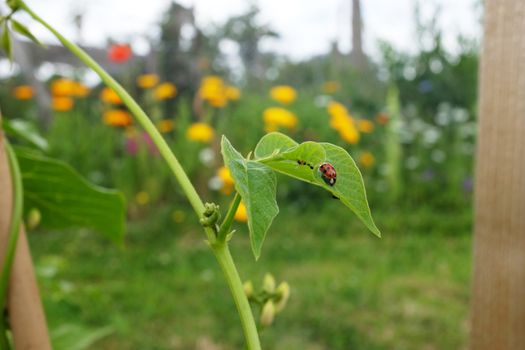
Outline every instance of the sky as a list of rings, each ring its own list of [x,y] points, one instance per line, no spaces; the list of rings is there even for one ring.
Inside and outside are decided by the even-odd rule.
[[[297,60],[328,52],[331,41],[337,40],[342,51],[347,52],[350,48],[351,39],[350,34],[351,0],[178,0],[180,4],[194,7],[197,24],[202,28],[212,28],[213,24],[223,23],[230,16],[242,13],[253,2],[259,5],[261,12],[260,21],[268,24],[281,35],[280,39],[264,41],[263,49],[276,51]],[[42,17],[55,26],[67,37],[77,39],[78,35],[72,19],[76,13],[84,13],[83,43],[103,46],[108,37],[121,41],[131,41],[134,49],[140,53],[146,52],[149,47],[148,37],[155,37],[158,33],[157,24],[172,0],[45,0],[26,0],[27,4]],[[364,29],[364,39],[365,51],[373,55],[377,53],[377,40],[386,40],[398,48],[409,51],[415,49],[414,8],[414,0],[361,0]],[[441,10],[439,25],[444,31],[445,46],[451,50],[455,49],[457,35],[461,34],[470,37],[479,37],[480,33],[479,19],[481,10],[477,0],[425,0],[421,2],[423,16],[430,17],[438,5]],[[23,20],[38,37],[48,42],[53,41],[52,37],[38,24]]]

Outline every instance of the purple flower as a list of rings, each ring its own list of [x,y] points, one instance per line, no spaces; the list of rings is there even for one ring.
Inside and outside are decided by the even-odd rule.
[[[429,181],[435,180],[434,179],[436,175],[434,171],[430,169],[427,169],[421,173],[421,176],[422,180],[430,182]]]
[[[144,141],[148,148],[149,153],[152,155],[158,155],[159,153],[159,152],[156,146],[148,133],[144,132],[142,133],[143,141]]]
[[[133,136],[127,136],[126,139],[126,152],[131,155],[136,155],[138,151],[138,143],[136,138],[133,134]]]
[[[467,178],[465,178],[462,184],[462,187],[465,192],[472,192],[473,188],[473,179],[469,177]]]

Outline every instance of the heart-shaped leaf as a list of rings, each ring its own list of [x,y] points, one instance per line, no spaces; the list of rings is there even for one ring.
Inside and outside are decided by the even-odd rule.
[[[380,232],[374,222],[368,204],[362,176],[357,166],[352,158],[343,148],[327,143],[306,142],[298,144],[290,138],[280,133],[271,133],[262,138],[256,148],[256,160],[281,173],[324,188],[340,199],[342,203],[351,209],[374,235],[380,236]],[[323,179],[318,167],[325,162],[332,164],[336,170],[337,176],[335,185],[329,186]]]
[[[272,169],[265,165],[251,160],[247,160],[237,151],[233,147],[227,138],[223,135],[221,143],[222,153],[225,165],[227,166],[234,180],[236,190],[241,197],[247,210],[248,222],[252,250],[256,259],[259,258],[266,233],[273,220],[277,215],[279,211],[276,201],[276,176]]]
[[[53,229],[61,229],[73,227],[80,227],[93,229],[114,242],[120,244],[124,235],[125,211],[125,203],[124,196],[118,191],[106,189],[90,184],[68,165],[60,161],[48,158],[30,150],[18,148],[16,154],[20,165],[24,190],[24,205],[26,210],[37,208],[41,213],[41,226]]]

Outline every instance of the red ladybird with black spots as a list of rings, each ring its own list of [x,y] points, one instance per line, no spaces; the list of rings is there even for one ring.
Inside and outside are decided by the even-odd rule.
[[[337,175],[336,171],[334,167],[331,163],[325,162],[319,166],[319,170],[321,174],[322,179],[330,186],[334,186],[336,182]]]

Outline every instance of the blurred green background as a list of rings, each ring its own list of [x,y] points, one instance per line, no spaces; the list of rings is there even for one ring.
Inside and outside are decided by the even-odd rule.
[[[237,217],[237,232],[231,246],[242,277],[259,285],[267,271],[292,285],[289,305],[261,335],[265,349],[466,349],[470,289],[473,169],[476,127],[476,102],[479,37],[456,36],[452,49],[444,40],[447,28],[439,25],[441,1],[430,4],[410,3],[412,16],[406,19],[417,38],[407,51],[385,40],[375,43],[375,54],[367,54],[361,38],[369,27],[362,18],[349,15],[345,24],[353,28],[353,48],[346,53],[333,42],[329,52],[296,60],[260,47],[265,40],[279,40],[280,33],[259,17],[266,3],[254,3],[220,23],[203,29],[197,22],[192,8],[175,2],[167,3],[148,53],[136,53],[129,41],[108,39],[106,46],[86,46],[87,50],[127,88],[153,119],[206,201],[215,201],[225,209],[232,198],[232,182],[219,154],[220,135],[225,134],[244,155],[252,150],[259,139],[269,131],[280,131],[300,142],[308,140],[332,142],[344,148],[353,156],[363,175],[371,209],[384,238],[371,236],[355,216],[324,191],[280,176],[277,195],[281,211],[268,234],[260,261],[254,261],[242,212]],[[0,102],[4,118],[28,120],[37,127],[50,144],[49,155],[64,160],[94,184],[121,190],[127,199],[127,232],[122,249],[89,230],[50,231],[38,226],[28,234],[52,337],[56,349],[241,349],[244,343],[236,310],[218,266],[206,243],[197,219],[148,136],[137,126],[119,98],[52,42],[46,51],[20,39],[16,44],[14,67],[1,77]],[[367,2],[346,1],[356,14]],[[223,43],[236,47],[234,59]],[[82,11],[75,17],[81,30]]]

